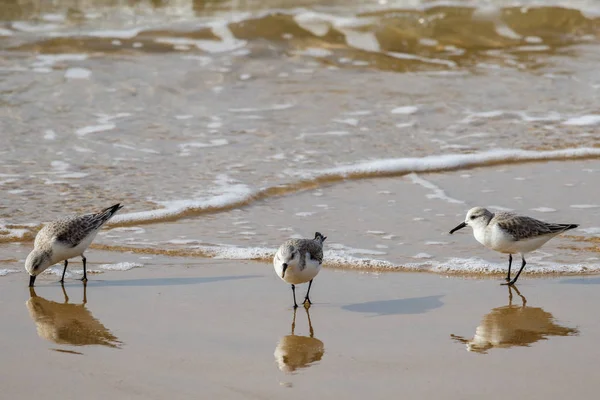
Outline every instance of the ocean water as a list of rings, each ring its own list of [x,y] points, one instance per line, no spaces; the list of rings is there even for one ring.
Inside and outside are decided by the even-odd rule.
[[[373,1],[191,1],[35,1],[1,0],[0,5],[0,213],[0,276],[21,269],[36,232],[44,222],[72,212],[92,212],[121,201],[125,207],[98,236],[94,248],[134,254],[119,264],[98,261],[95,272],[142,267],[157,255],[269,261],[279,243],[290,237],[312,237],[317,230],[326,235],[326,266],[371,271],[425,271],[446,274],[496,275],[506,267],[506,257],[481,247],[466,229],[452,236],[447,232],[461,221],[469,208],[478,205],[524,213],[547,221],[580,224],[580,228],[552,241],[528,257],[527,272],[537,274],[580,274],[600,272],[600,74],[600,7],[596,1],[427,1],[423,0]]]

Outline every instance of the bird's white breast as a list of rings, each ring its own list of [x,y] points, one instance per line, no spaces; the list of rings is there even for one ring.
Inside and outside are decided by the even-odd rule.
[[[321,268],[321,264],[317,260],[311,259],[308,253],[306,255],[306,263],[304,268],[301,270],[296,261],[289,263],[284,276],[282,279],[289,284],[299,284],[308,282],[314,278],[319,272]],[[276,255],[273,261],[275,271],[280,278],[283,271],[282,263]]]
[[[70,247],[63,244],[55,240],[52,245],[52,259],[53,263],[55,263],[75,257],[82,255],[86,249],[87,249],[94,239],[98,231],[94,231],[82,240],[78,245],[74,247]]]
[[[519,251],[515,247],[516,242],[511,235],[508,234],[496,224],[489,224],[487,227],[473,230],[476,240],[488,248],[503,253],[518,253]]]

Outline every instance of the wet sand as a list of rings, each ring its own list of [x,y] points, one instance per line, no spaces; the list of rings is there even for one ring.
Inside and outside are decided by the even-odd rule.
[[[517,394],[519,398],[594,398],[600,386],[597,380],[599,321],[592,306],[600,301],[599,277],[522,278],[509,307],[509,290],[495,278],[473,279],[414,273],[367,273],[324,269],[314,283],[310,316],[315,336],[311,337],[305,310],[298,308],[294,336],[291,335],[293,315],[290,289],[275,276],[270,265],[265,263],[159,257],[154,266],[92,276],[86,291],[87,303],[82,307],[83,284],[70,279],[65,287],[70,303],[65,305],[62,289],[53,276],[43,276],[31,300],[24,272],[11,274],[1,279],[0,319],[3,323],[2,387],[5,398],[77,398],[104,399],[108,396],[133,399],[196,398],[347,398],[351,399],[404,397],[461,399],[478,398],[502,399]],[[95,251],[104,261],[117,255]]]

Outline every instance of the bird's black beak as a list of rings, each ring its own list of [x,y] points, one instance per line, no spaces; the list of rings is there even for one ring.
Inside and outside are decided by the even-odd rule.
[[[282,265],[283,269],[282,271],[281,278],[283,279],[285,275],[285,273],[288,267],[288,264],[287,263],[283,263]]]
[[[36,276],[34,275],[30,275],[29,286],[30,287],[34,287],[34,283],[36,279]]]
[[[457,226],[450,231],[449,233],[452,234],[456,231],[457,231],[467,226],[468,225],[464,222],[463,222]]]

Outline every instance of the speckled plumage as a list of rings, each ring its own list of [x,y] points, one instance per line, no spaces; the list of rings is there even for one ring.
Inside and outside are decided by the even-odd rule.
[[[314,277],[319,273],[323,259],[323,243],[326,238],[317,231],[314,239],[289,239],[280,246],[275,255],[273,261],[274,268],[279,277],[285,282],[291,284],[294,297],[294,307],[297,307],[295,296],[295,285],[303,283],[310,282],[305,299],[305,303],[311,304],[309,297],[310,290]]]
[[[280,248],[287,247],[291,253],[296,249],[297,249],[299,253],[299,257],[298,266],[301,271],[306,267],[306,256],[308,256],[312,259],[322,263],[323,259],[323,248],[322,243],[317,241],[313,239],[290,239],[282,244]]]
[[[507,212],[500,212],[494,214],[488,225],[498,224],[501,229],[511,235],[516,241],[523,240],[545,235],[555,235],[576,227],[578,225],[549,223],[545,222],[529,217]]]
[[[61,281],[64,282],[64,276],[68,263],[68,259],[78,256],[82,256],[84,269],[84,281],[87,280],[86,273],[86,260],[83,254],[93,240],[100,229],[116,212],[122,208],[121,204],[116,204],[98,213],[69,216],[46,224],[37,234],[34,243],[34,248],[27,258],[25,266],[30,275],[30,286],[33,286],[36,276],[55,263],[66,261]]]
[[[46,224],[36,235],[34,246],[42,248],[51,246],[52,242],[56,241],[69,247],[75,247],[79,244],[89,235],[99,230],[121,207],[114,210],[114,206],[99,213],[68,216]]]
[[[575,224],[566,224],[548,223],[529,217],[506,212],[493,213],[483,207],[475,207],[468,211],[465,221],[450,231],[452,233],[467,226],[471,226],[476,240],[488,248],[502,253],[509,254],[509,265],[506,279],[509,285],[513,285],[517,280],[526,263],[524,255],[539,248],[552,238],[561,233],[579,226]],[[522,266],[513,280],[510,279],[510,275],[512,260],[512,254],[518,254],[522,255]]]

